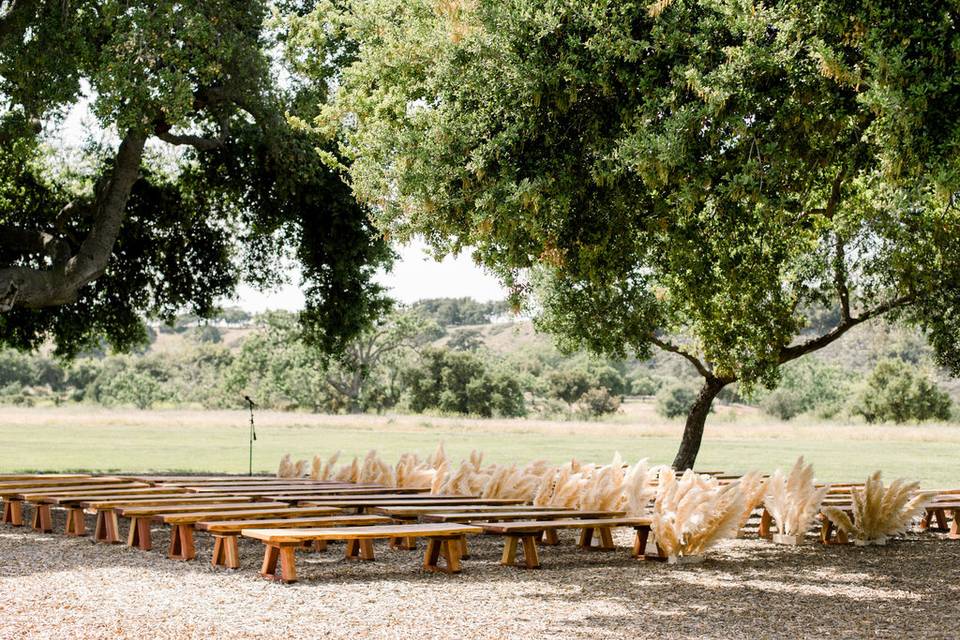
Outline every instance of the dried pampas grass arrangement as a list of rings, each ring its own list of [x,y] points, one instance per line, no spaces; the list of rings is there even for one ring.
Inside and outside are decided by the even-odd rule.
[[[839,529],[848,534],[857,546],[885,545],[889,537],[902,534],[907,530],[914,518],[922,514],[926,506],[935,494],[925,493],[917,493],[920,483],[896,479],[889,487],[885,487],[881,478],[881,472],[877,471],[869,477],[862,489],[854,489],[851,493],[853,508],[853,519],[842,509],[835,507],[824,508],[823,513]]]
[[[825,486],[818,489],[815,485],[812,464],[805,465],[802,455],[786,477],[779,468],[768,481],[764,503],[776,524],[778,533],[774,538],[775,543],[798,544],[818,513],[823,500],[829,489]]]
[[[623,496],[625,475],[622,458],[616,453],[610,465],[593,469],[592,473],[581,484],[581,491],[578,505],[580,509],[602,511],[615,511],[621,506]]]
[[[294,469],[291,460],[291,454],[285,454],[281,459],[277,473],[277,478],[288,478],[292,477]]]
[[[681,562],[685,559],[699,556],[722,539],[736,537],[745,501],[738,482],[721,486],[716,479],[687,470],[678,480],[673,469],[666,468],[660,471],[659,483],[651,521],[651,529],[657,544],[670,563]]]
[[[740,520],[738,530],[738,536],[742,531],[754,510],[762,505],[766,496],[768,479],[764,475],[757,471],[751,471],[741,477],[739,481],[741,493],[744,495],[744,511]]]
[[[656,497],[657,487],[654,477],[647,465],[647,460],[643,459],[630,468],[626,474],[623,484],[623,508],[629,517],[639,517],[645,515],[649,504]]]

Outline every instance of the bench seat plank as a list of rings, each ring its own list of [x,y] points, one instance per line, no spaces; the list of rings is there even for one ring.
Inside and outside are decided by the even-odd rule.
[[[572,519],[550,520],[543,521],[531,520],[507,522],[484,522],[479,525],[484,531],[504,535],[541,532],[550,529],[582,529],[586,527],[596,528],[601,527],[627,527],[650,526],[651,522],[650,518],[599,518],[595,519]]]
[[[346,558],[356,560],[373,560],[373,539],[426,537],[428,542],[423,564],[424,570],[451,573],[460,573],[461,548],[466,535],[481,533],[482,529],[470,525],[422,524],[418,525],[390,525],[331,528],[275,529],[242,529],[241,535],[263,541],[266,547],[261,572],[264,577],[273,578],[279,561],[281,571],[280,578],[283,582],[294,582],[297,578],[294,552],[296,547],[308,541],[347,540]],[[442,556],[446,561],[445,569],[439,566],[439,560]]]
[[[551,510],[538,510],[516,509],[518,510],[494,511],[481,511],[441,512],[422,514],[421,519],[425,522],[437,522],[441,523],[454,522],[465,522],[499,520],[518,520],[576,518],[590,519],[623,517],[624,511],[598,511],[565,509]]]
[[[270,529],[245,529],[241,531],[243,536],[256,539],[273,544],[295,544],[310,540],[380,539],[405,537],[456,536],[482,533],[482,529],[476,526],[453,524],[416,524],[414,525],[393,525],[362,527],[352,527],[348,529],[322,528],[285,529],[281,531]]]
[[[168,512],[181,511],[180,506],[199,505],[215,505],[219,504],[229,506],[235,504],[250,504],[254,502],[245,496],[215,496],[195,497],[187,495],[179,495],[166,498],[145,499],[127,498],[122,498],[107,500],[93,499],[80,502],[84,507],[92,510],[120,508],[126,506],[150,506],[167,507]],[[265,507],[274,506],[286,506],[286,503],[274,502],[258,503]]]
[[[357,526],[388,524],[393,522],[391,518],[385,516],[371,515],[345,514],[347,515],[315,516],[279,518],[247,519],[242,519],[218,521],[200,521],[195,524],[196,528],[210,533],[227,534],[239,534],[243,529],[260,528],[323,528],[348,525]]]
[[[154,514],[166,524],[193,524],[203,521],[249,519],[290,516],[330,516],[342,513],[341,509],[326,507],[283,507],[285,508],[243,509],[210,512],[172,513]],[[145,515],[140,509],[126,509],[120,513],[125,516],[139,516],[150,515],[148,511]],[[258,504],[253,502],[251,506]]]

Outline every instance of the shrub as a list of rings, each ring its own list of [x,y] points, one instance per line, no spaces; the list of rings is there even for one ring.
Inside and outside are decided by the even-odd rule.
[[[869,422],[893,422],[900,423],[916,420],[949,420],[952,412],[952,401],[946,393],[937,387],[936,383],[916,367],[899,360],[888,359],[879,362],[867,380],[857,399],[853,408],[853,413],[861,415]]]
[[[578,402],[579,413],[588,416],[599,416],[614,413],[620,408],[620,401],[619,397],[611,395],[607,389],[601,387],[589,390],[582,394]]]
[[[439,349],[425,349],[421,355],[420,362],[403,372],[403,380],[408,389],[411,409],[418,412],[431,409],[447,412],[476,415],[487,417],[495,415],[510,416],[520,416],[525,414],[523,386],[519,377],[508,369],[495,367],[477,353]]]
[[[663,385],[662,380],[645,373],[637,373],[630,381],[630,393],[634,395],[643,396],[652,396],[656,394]]]
[[[148,409],[156,402],[160,400],[161,392],[159,383],[151,376],[142,372],[129,369],[124,369],[112,376],[100,389],[100,400],[109,405],[133,405],[140,409]]]
[[[814,358],[808,358],[790,363],[782,368],[780,381],[776,388],[762,395],[759,404],[763,411],[786,421],[802,413],[815,412],[822,417],[832,417],[843,407],[850,392],[850,373],[840,368],[828,364]]]
[[[697,397],[697,392],[689,386],[682,384],[675,384],[664,388],[659,391],[656,396],[656,409],[659,414],[668,418],[673,418],[686,415]]]

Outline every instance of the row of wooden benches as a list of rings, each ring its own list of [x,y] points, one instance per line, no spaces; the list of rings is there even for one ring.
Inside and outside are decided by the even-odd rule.
[[[294,507],[287,502],[267,502],[263,499],[279,487],[275,482],[232,483],[221,487],[213,480],[199,491],[190,479],[189,491],[170,495],[162,488],[135,478],[119,489],[124,479],[87,479],[78,477],[69,481],[7,482],[0,478],[0,493],[5,503],[4,521],[22,525],[22,502],[34,505],[33,526],[40,531],[52,531],[51,506],[67,508],[67,534],[85,535],[84,512],[88,509],[96,514],[94,540],[119,543],[119,516],[131,519],[127,544],[145,550],[152,548],[150,525],[155,520],[172,526],[169,557],[186,560],[195,557],[193,529],[208,531],[214,538],[213,564],[234,567],[239,563],[238,535],[247,535],[265,542],[264,572],[269,574],[280,560],[282,580],[295,579],[292,551],[306,542],[319,546],[329,540],[347,540],[347,558],[373,559],[372,539],[389,538],[392,546],[415,549],[417,537],[428,539],[424,567],[438,570],[437,561],[446,558],[445,571],[458,571],[466,550],[465,535],[487,531],[507,537],[502,562],[514,565],[518,548],[523,548],[523,567],[539,567],[535,540],[545,544],[555,543],[558,529],[581,528],[580,546],[590,547],[595,531],[600,543],[596,548],[613,549],[611,527],[632,525],[645,543],[649,533],[649,520],[623,518],[621,513],[526,508],[516,508],[514,500],[487,500],[470,497],[403,496],[381,488],[336,487],[320,493],[309,487],[281,498],[303,505]],[[344,514],[347,508],[360,512],[366,509],[397,510],[397,514]],[[438,520],[432,523],[408,524],[421,516]],[[645,544],[635,545],[636,556],[644,556]],[[486,519],[479,528],[464,521]],[[318,502],[303,501],[306,496]]]

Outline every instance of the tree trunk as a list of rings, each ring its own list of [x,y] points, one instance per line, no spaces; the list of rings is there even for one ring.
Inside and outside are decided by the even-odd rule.
[[[713,400],[728,382],[717,378],[713,377],[706,379],[704,384],[688,413],[681,444],[672,466],[679,472],[693,467],[700,448],[706,420],[711,408]]]

